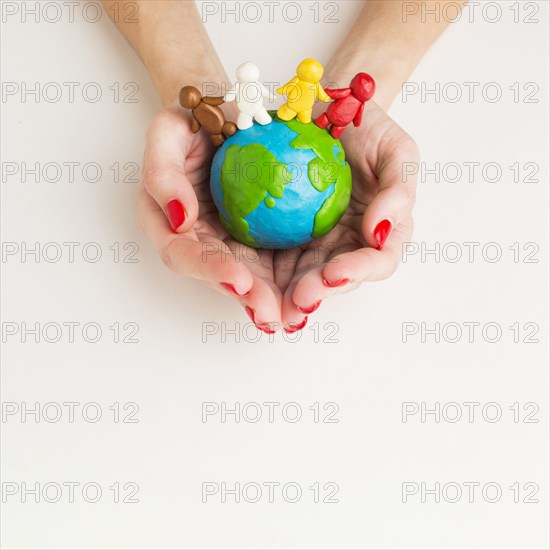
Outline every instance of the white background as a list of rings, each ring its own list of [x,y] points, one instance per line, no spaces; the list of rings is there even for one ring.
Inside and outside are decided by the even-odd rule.
[[[65,6],[60,22],[50,23],[54,10],[36,22],[34,16],[10,15],[3,1],[2,77],[19,91],[2,98],[2,314],[4,342],[2,356],[2,477],[4,490],[2,548],[184,549],[197,548],[548,548],[548,470],[547,240],[548,228],[548,4],[502,2],[467,10],[459,23],[452,24],[410,78],[412,88],[457,82],[464,96],[455,103],[456,85],[445,88],[447,95],[398,97],[390,113],[418,142],[427,168],[458,162],[464,173],[456,183],[429,174],[419,186],[414,243],[446,251],[439,259],[413,254],[392,278],[325,302],[296,341],[264,335],[257,341],[240,306],[195,282],[170,274],[135,224],[134,206],[137,183],[115,181],[112,165],[141,164],[145,128],[160,105],[143,67],[105,14],[98,23],[87,23],[79,6],[71,23]],[[211,15],[206,26],[230,75],[245,59],[259,63],[265,81],[286,81],[301,58],[313,56],[325,63],[357,15],[361,2],[338,2],[337,23],[314,23],[313,2],[301,2],[303,16],[295,25],[284,20],[280,7],[269,25],[267,7],[257,24]],[[265,413],[257,424],[214,415],[202,422],[202,403],[280,403],[272,424]],[[218,494],[201,501],[202,483],[280,483],[270,504],[266,488],[258,504]],[[448,407],[438,423],[431,414],[422,422],[419,413],[402,422],[403,402],[435,404],[478,402],[472,423],[464,404],[460,421],[451,422],[457,410]],[[79,322],[72,344],[66,328],[57,344],[20,334],[24,326]],[[73,503],[66,487],[58,503],[22,499],[21,488],[78,482]],[[57,102],[20,94],[23,83],[37,84],[78,82],[72,103],[66,86]],[[402,337],[403,323],[459,324],[464,332],[456,344],[451,324],[436,344],[434,335]],[[66,168],[58,182],[55,174],[21,177],[21,164],[50,163],[78,162],[73,183]],[[459,502],[451,485],[436,503],[433,494],[402,497],[403,482],[432,488],[454,482],[464,489]],[[111,487],[115,482],[139,485],[138,503],[115,503]],[[337,423],[315,422],[310,405],[332,402],[338,404]],[[310,485],[338,484],[337,503],[314,503]],[[113,324],[137,324],[139,343],[114,343]],[[112,404],[137,403],[136,423],[114,422]],[[304,493],[298,503],[286,503],[279,490],[287,482],[299,483]],[[64,413],[57,422],[20,413],[36,403],[55,419],[56,402]],[[304,414],[295,424],[281,417],[282,404],[296,401]],[[81,328],[85,323],[99,323],[103,334],[96,344],[84,341]],[[104,491],[98,503],[85,502],[81,489],[85,483],[97,483]],[[83,99],[82,88],[89,82],[98,83],[104,95],[96,104]],[[97,402],[103,415],[96,424],[82,417],[83,404]],[[94,264],[81,256],[85,243],[99,243],[102,258]],[[490,481],[503,489],[500,501],[491,504],[480,491]],[[98,163],[103,175],[95,184],[81,175],[83,164]],[[501,340],[491,344],[480,331],[487,322],[502,328]],[[480,168],[491,161],[502,167],[499,181],[487,181]],[[491,81],[502,89],[502,98],[492,104],[481,91]],[[138,243],[137,263],[124,263],[126,243]],[[37,245],[55,261],[20,253]],[[526,423],[525,403],[536,403],[535,423]],[[534,503],[525,503],[529,482],[539,486]],[[530,331],[525,323],[535,323],[537,343],[523,343]],[[79,402],[72,424],[64,402]],[[470,343],[465,322],[480,323]],[[80,243],[71,263],[65,242]],[[464,482],[479,483],[471,503]],[[137,83],[137,103],[123,102],[132,88]],[[479,243],[470,263],[465,242]],[[480,163],[469,182],[466,162]],[[509,488],[516,482],[521,487],[518,504]],[[464,82],[477,82],[472,102]],[[503,411],[500,421],[488,422],[498,406]],[[537,86],[533,104],[524,102],[533,86]],[[519,182],[514,182],[513,163],[520,163]],[[119,262],[114,262],[113,242],[121,248]],[[513,323],[518,323],[520,343],[514,343]],[[321,1],[321,19],[333,11]],[[531,182],[525,163],[536,163]],[[514,422],[513,403],[519,403],[519,422]],[[223,330],[238,329],[240,342]],[[533,242],[535,263],[526,263]],[[114,99],[114,83],[121,87],[118,103]],[[518,242],[520,256],[514,261],[513,245]],[[488,261],[499,247],[501,260]],[[56,242],[64,252],[56,262]],[[458,246],[463,258],[453,263]],[[519,98],[509,87],[519,84]]]

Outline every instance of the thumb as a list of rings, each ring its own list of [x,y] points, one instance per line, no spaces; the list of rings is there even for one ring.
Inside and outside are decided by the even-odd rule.
[[[383,245],[393,229],[399,224],[410,217],[413,206],[415,201],[414,194],[410,189],[403,186],[393,186],[380,190],[368,206],[363,217],[363,235],[365,239],[370,246],[378,249],[382,249]]]
[[[363,217],[362,228],[364,238],[371,247],[381,249],[385,241],[389,236],[393,228],[409,219],[416,199],[416,176],[404,178],[403,164],[413,160],[418,162],[419,157],[418,148],[413,140],[405,133],[397,147],[382,156],[377,165],[378,184],[379,190],[366,209]]]
[[[143,172],[143,182],[146,189],[163,210],[173,231],[180,233],[186,232],[195,224],[199,210],[198,201],[193,187],[186,174],[186,157],[193,138],[187,120],[177,113],[166,110],[154,119],[147,133]]]

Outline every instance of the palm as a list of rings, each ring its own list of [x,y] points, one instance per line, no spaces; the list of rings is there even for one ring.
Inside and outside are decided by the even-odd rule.
[[[397,198],[399,208],[405,201],[409,212],[399,220],[399,216],[392,216],[396,221],[393,232],[404,240],[411,237],[412,229],[412,218],[410,213],[414,199],[414,185],[404,185],[401,176],[396,180],[395,162],[398,158],[399,168],[403,162],[417,162],[418,156],[415,144],[407,134],[375,104],[370,104],[361,127],[348,129],[342,138],[347,160],[352,168],[353,186],[349,208],[334,229],[325,236],[301,247],[294,255],[275,253],[275,280],[279,282],[284,293],[282,318],[284,322],[294,321],[313,308],[328,295],[341,291],[328,288],[325,283],[327,279],[332,283],[349,279],[349,284],[345,285],[345,291],[354,288],[366,279],[374,280],[391,274],[399,261],[395,245],[392,251],[393,261],[375,248],[373,238],[368,232],[368,219],[367,210],[381,189],[379,176],[385,176],[384,187],[387,198],[382,197],[382,204],[395,198],[390,195],[404,194],[408,199]],[[365,272],[381,275],[370,277],[350,276],[349,272],[357,274]],[[387,215],[393,214],[391,204]],[[397,186],[398,192],[393,191]]]
[[[159,246],[162,258],[169,267],[180,274],[193,276],[202,280],[208,285],[223,291],[228,290],[219,283],[229,283],[247,297],[240,297],[242,304],[249,307],[258,325],[265,330],[270,330],[266,323],[279,326],[282,294],[274,281],[273,256],[271,251],[257,251],[234,240],[220,222],[218,212],[213,202],[209,188],[210,167],[215,148],[205,132],[191,133],[189,120],[178,107],[168,109],[156,117],[149,130],[146,150],[143,183],[138,204],[138,214],[145,230]],[[169,178],[172,186],[177,181],[179,193],[187,187],[187,191],[181,201],[185,206],[190,219],[174,234],[166,222],[158,195],[158,187],[166,186]],[[159,221],[154,228],[148,221],[154,216]]]
[[[256,292],[261,291],[264,300],[268,299],[266,294],[272,293],[268,300],[280,310],[281,293],[274,280],[273,256],[272,251],[264,250],[259,251],[234,240],[221,223],[219,217],[219,213],[212,199],[209,183],[212,158],[215,151],[208,136],[201,132],[193,136],[193,145],[187,158],[186,169],[188,177],[192,184],[199,202],[199,212],[197,220],[189,234],[206,246],[205,250],[215,251],[220,249],[225,256],[230,255],[240,263],[246,266],[255,280]],[[259,323],[278,323],[278,318],[265,317],[265,313],[259,319]],[[254,311],[268,309],[255,306]]]
[[[144,181],[138,202],[141,224],[156,243],[166,264],[178,273],[195,277],[220,290],[220,283],[228,282],[244,295],[239,298],[260,328],[268,331],[282,324],[303,327],[305,323],[304,315],[328,295],[339,290],[327,287],[324,281],[350,280],[345,290],[356,287],[364,280],[382,278],[396,266],[396,247],[412,230],[410,211],[415,186],[400,185],[400,175],[395,170],[404,161],[416,161],[416,150],[413,141],[379,108],[372,104],[365,114],[365,123],[359,128],[348,129],[342,140],[353,175],[353,190],[349,208],[338,224],[329,234],[307,245],[290,250],[255,250],[233,240],[221,223],[209,189],[209,171],[215,149],[206,133],[191,134],[189,119],[177,108],[168,109],[156,118],[149,131],[144,170]],[[397,223],[392,233],[399,236],[384,254],[373,247],[375,242],[367,227],[378,214],[378,210],[387,212]],[[189,217],[175,235],[169,228],[161,205],[178,192]],[[403,193],[412,200],[405,207],[405,215],[400,211]]]

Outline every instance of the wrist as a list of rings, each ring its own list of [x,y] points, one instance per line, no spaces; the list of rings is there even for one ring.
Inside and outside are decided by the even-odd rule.
[[[183,62],[177,62],[186,54],[175,52],[168,58],[164,53],[160,55],[150,55],[143,61],[146,67],[163,105],[166,106],[178,100],[180,89],[188,85],[197,87],[203,95],[217,96],[222,95],[227,88],[227,77],[222,67],[217,67],[213,64],[208,67],[197,67],[193,64],[187,64]]]
[[[369,0],[364,6],[349,34],[329,64],[328,77],[346,86],[354,75],[361,71],[368,72],[375,80],[377,87],[375,100],[386,110],[426,51],[446,27],[448,21],[426,21],[421,5],[431,12],[437,12],[452,4],[455,10],[459,9],[467,0],[418,0],[408,1]]]
[[[141,2],[142,8],[139,30],[136,36],[135,48],[142,60],[150,76],[164,106],[177,100],[180,89],[187,84],[198,87],[204,95],[221,95],[221,91],[227,83],[227,76],[211,42],[203,26],[197,9],[194,2],[176,2],[164,3],[164,10],[159,10],[156,2]]]
[[[405,48],[400,44],[386,42],[382,45],[378,44],[365,43],[361,49],[356,49],[350,53],[341,50],[332,58],[327,69],[325,82],[341,87],[348,87],[352,78],[359,72],[366,72],[372,76],[376,84],[376,90],[374,99],[382,109],[387,110],[421,57],[421,54],[415,55],[413,50]]]

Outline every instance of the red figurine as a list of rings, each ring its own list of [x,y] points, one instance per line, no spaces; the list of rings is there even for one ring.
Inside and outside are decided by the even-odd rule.
[[[325,89],[326,93],[334,100],[323,114],[315,120],[315,124],[321,128],[326,128],[331,124],[330,133],[336,139],[341,137],[348,125],[352,122],[356,128],[361,125],[365,102],[369,100],[373,97],[375,90],[375,82],[373,78],[366,73],[358,73],[352,80],[349,88],[337,89]]]

